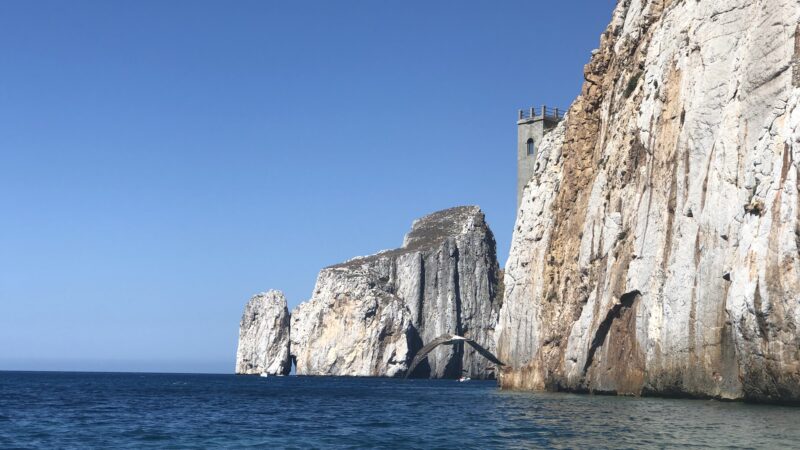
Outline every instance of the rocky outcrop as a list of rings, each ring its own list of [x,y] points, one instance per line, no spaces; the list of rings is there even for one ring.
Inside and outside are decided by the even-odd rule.
[[[397,376],[405,372],[407,361],[412,350],[414,336],[409,313],[402,299],[374,284],[378,280],[388,275],[380,269],[389,269],[390,262],[343,274],[326,268],[319,275],[312,299],[297,306],[292,312],[292,355],[295,360],[297,375]]]
[[[512,366],[501,378],[502,387],[635,394],[677,395],[788,402],[800,402],[800,187],[799,182],[800,146],[799,33],[800,5],[797,0],[621,0],[586,69],[582,94],[571,107],[566,120],[542,145],[535,177],[527,186],[518,215],[505,277],[505,297],[496,335],[499,358]]]
[[[501,300],[497,290],[498,274],[494,238],[479,207],[459,207],[438,212],[415,221],[401,248],[355,259],[323,269],[319,274],[312,298],[292,311],[292,336],[291,349],[298,375],[400,376],[405,373],[415,353],[427,342],[445,333],[459,334],[472,339],[494,351],[493,333]],[[414,375],[437,378],[461,376],[463,370],[473,378],[488,378],[493,376],[490,364],[472,349],[458,345],[436,349]]]
[[[240,322],[239,338],[236,361],[236,374],[251,374],[288,375],[291,369],[291,363],[289,350],[290,321],[286,298],[280,291],[271,291],[253,296],[247,304]]]

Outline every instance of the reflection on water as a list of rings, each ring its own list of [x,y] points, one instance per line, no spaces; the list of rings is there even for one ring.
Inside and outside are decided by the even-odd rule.
[[[493,396],[500,398],[495,411],[501,415],[505,424],[498,429],[498,435],[510,441],[521,441],[529,433],[540,433],[548,445],[559,447],[587,447],[608,446],[612,447],[679,446],[758,448],[773,447],[793,448],[800,445],[800,409],[791,407],[698,400],[620,397],[541,393],[524,393],[497,391]]]
[[[461,383],[447,380],[417,380],[285,377],[274,378],[196,375],[42,373],[0,372],[0,447],[231,447],[446,448],[631,448],[693,446],[697,447],[790,448],[800,445],[800,408],[706,401],[498,391],[492,382]]]

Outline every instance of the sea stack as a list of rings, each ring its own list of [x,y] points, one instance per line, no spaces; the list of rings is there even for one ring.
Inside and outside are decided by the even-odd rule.
[[[512,368],[500,376],[504,388],[565,390],[636,395],[696,396],[771,402],[800,402],[800,177],[800,11],[797,0],[738,0],[660,1],[618,1],[611,22],[585,70],[583,90],[562,121],[544,139],[535,156],[533,175],[523,191],[505,275],[505,297],[496,334],[498,357]]]
[[[401,248],[355,259],[323,269],[320,273],[311,299],[292,311],[291,351],[298,375],[403,376],[415,353],[427,342],[448,332],[465,336],[494,351],[493,333],[502,299],[498,289],[499,274],[494,237],[479,207],[465,206],[437,212],[415,221]],[[463,374],[475,378],[490,378],[494,376],[491,364],[469,347],[455,346],[437,348],[413,376],[437,378],[457,378]]]
[[[282,292],[273,290],[258,294],[252,297],[246,306],[240,322],[238,346],[236,360],[236,374],[248,374],[286,375],[290,373],[291,365],[289,349],[290,321],[287,302]]]

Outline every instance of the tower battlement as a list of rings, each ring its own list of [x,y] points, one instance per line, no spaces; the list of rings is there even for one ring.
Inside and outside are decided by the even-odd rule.
[[[532,107],[527,110],[520,109],[518,112],[518,125],[523,122],[538,120],[550,120],[559,121],[563,119],[564,115],[564,110],[559,108],[549,108],[544,104],[537,112],[536,108]]]
[[[543,105],[538,110],[532,107],[527,110],[519,110],[517,123],[518,129],[518,169],[517,192],[517,207],[520,207],[524,188],[535,172],[538,151],[545,134],[557,125],[564,117],[564,109],[554,108]]]

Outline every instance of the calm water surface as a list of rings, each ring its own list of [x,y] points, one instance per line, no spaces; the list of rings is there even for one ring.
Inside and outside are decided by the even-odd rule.
[[[706,401],[627,398],[558,394],[500,392],[492,382],[459,383],[447,380],[414,380],[282,377],[269,378],[210,375],[59,373],[0,372],[0,447],[72,447],[137,448],[148,447],[377,448],[606,448],[678,447],[793,448],[800,446],[800,408]]]

